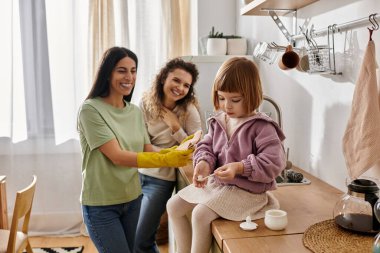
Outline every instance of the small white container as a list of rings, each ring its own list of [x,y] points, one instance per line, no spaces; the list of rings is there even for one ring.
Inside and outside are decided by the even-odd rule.
[[[230,39],[227,39],[227,54],[230,55],[246,55],[247,51],[247,40],[244,38],[234,38]]]
[[[206,48],[207,46],[207,55],[226,55],[227,51],[227,40],[224,38],[208,38]]]
[[[272,230],[281,230],[285,229],[288,223],[287,214],[288,213],[282,210],[271,209],[266,211],[265,214],[264,222],[266,226],[267,227]]]

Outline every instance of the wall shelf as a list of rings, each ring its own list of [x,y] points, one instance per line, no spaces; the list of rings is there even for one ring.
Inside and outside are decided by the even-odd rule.
[[[181,58],[186,61],[189,61],[199,63],[222,63],[227,60],[233,57],[244,57],[248,59],[253,60],[253,56],[251,55],[228,55],[212,56],[204,55],[200,55],[198,56],[182,56]]]
[[[306,6],[315,2],[320,1],[318,0],[253,0],[253,1],[246,5],[240,9],[240,15],[248,15],[265,16],[269,15],[267,10],[269,9],[276,10],[296,10]],[[278,12],[279,14],[277,15],[284,15],[288,13],[289,12]]]

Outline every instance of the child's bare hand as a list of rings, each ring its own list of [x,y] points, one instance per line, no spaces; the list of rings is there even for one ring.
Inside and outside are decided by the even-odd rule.
[[[206,179],[202,181],[198,180],[198,176],[202,176],[202,178],[203,178],[209,175],[211,170],[210,171],[210,167],[208,163],[204,161],[202,161],[198,163],[194,169],[193,180],[194,187],[203,188],[206,186],[208,179]]]
[[[218,168],[214,171],[214,175],[216,176],[220,179],[226,181],[234,179],[237,174],[242,174],[243,172],[243,164],[240,162],[235,162],[233,163],[229,163],[222,166]]]

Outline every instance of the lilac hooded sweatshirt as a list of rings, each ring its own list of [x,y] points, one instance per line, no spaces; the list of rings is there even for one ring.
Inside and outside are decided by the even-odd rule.
[[[221,112],[208,120],[209,127],[208,132],[198,144],[194,153],[193,160],[194,167],[202,160],[209,163],[212,172],[219,167],[229,163],[241,161],[244,165],[244,171],[242,175],[236,175],[234,179],[229,181],[222,181],[215,177],[218,182],[223,185],[234,185],[240,188],[253,193],[262,193],[267,191],[276,189],[275,179],[285,167],[286,161],[284,149],[282,143],[285,137],[279,126],[269,117],[262,113],[258,113],[248,118],[233,132],[229,141],[228,139],[227,132],[222,122],[225,118],[225,113]]]

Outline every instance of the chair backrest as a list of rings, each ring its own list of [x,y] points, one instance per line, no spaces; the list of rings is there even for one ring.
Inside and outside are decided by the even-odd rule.
[[[28,229],[31,212],[33,201],[37,179],[37,178],[34,174],[32,183],[27,187],[17,192],[16,197],[12,220],[9,239],[7,248],[7,252],[14,252],[15,250],[16,237],[19,223],[20,219],[24,218],[22,228],[22,232],[26,234],[28,233]]]

